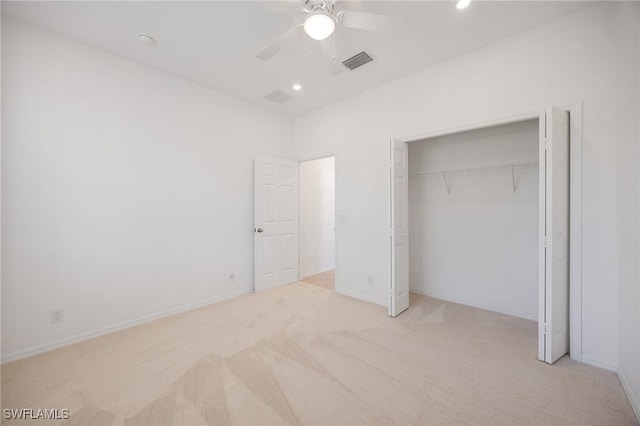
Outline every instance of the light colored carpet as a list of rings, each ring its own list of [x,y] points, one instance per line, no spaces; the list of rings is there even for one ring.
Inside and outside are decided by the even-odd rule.
[[[536,360],[536,323],[421,296],[412,296],[411,309],[394,320],[386,316],[386,309],[302,282],[259,294],[252,294],[8,364],[2,365],[2,408],[69,408],[72,417],[65,424],[87,425],[244,424],[556,424],[629,425],[637,423],[615,373],[574,362],[565,357],[552,367]],[[34,424],[55,424],[36,420]],[[5,422],[24,425],[26,421]]]
[[[303,282],[321,287],[330,290],[335,290],[335,270],[331,270],[325,272],[309,276],[302,279]]]

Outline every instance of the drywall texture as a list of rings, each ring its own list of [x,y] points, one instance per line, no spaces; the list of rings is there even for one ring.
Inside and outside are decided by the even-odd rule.
[[[299,171],[300,183],[300,275],[304,277],[334,269],[335,259],[335,163],[334,156],[310,161],[301,162]]]
[[[295,155],[302,156],[338,150],[338,241],[338,287],[343,293],[386,304],[390,277],[389,212],[389,142],[391,137],[404,137],[538,110],[544,105],[563,105],[583,101],[583,220],[582,353],[584,361],[615,370],[618,362],[619,297],[618,241],[626,230],[618,221],[617,210],[623,197],[635,197],[637,192],[621,192],[618,176],[620,148],[628,143],[636,121],[625,119],[624,110],[638,108],[627,93],[637,85],[637,75],[631,76],[628,69],[636,66],[634,58],[622,52],[636,45],[638,39],[624,33],[624,29],[635,28],[636,23],[625,17],[637,5],[616,2],[597,5],[582,12],[537,28],[398,80],[295,120],[294,125]],[[368,285],[367,275],[375,276],[374,284]]]
[[[258,153],[291,157],[291,123],[288,119],[168,75],[103,52],[3,18],[2,25],[2,145],[2,355],[6,359],[52,343],[121,325],[143,318],[253,290],[253,158]],[[64,309],[64,323],[51,325],[50,310]]]
[[[409,144],[410,283],[412,291],[537,321],[538,293],[538,167],[515,169],[513,175],[509,168],[452,173],[446,174],[449,191],[441,174],[425,175],[419,173],[534,163],[538,162],[538,120],[505,125],[429,139]],[[514,193],[514,176],[517,189]]]

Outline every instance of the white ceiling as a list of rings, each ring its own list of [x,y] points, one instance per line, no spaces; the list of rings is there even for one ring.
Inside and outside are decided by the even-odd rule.
[[[285,1],[226,1],[196,2],[170,1],[112,2],[88,1],[2,2],[2,14],[23,22],[52,31],[132,60],[201,84],[213,89],[292,116],[303,114],[424,68],[586,8],[594,3],[575,1],[475,1],[467,10],[457,11],[454,1],[338,1],[336,9],[352,9],[401,17],[407,20],[407,32],[393,36],[340,28],[335,33],[338,55],[343,60],[365,49],[371,52],[376,60],[354,71],[346,71],[334,76],[329,74],[319,44],[303,34],[295,43],[264,63],[254,56],[275,38],[293,25],[302,21],[299,0]],[[265,95],[277,89],[292,95],[293,99],[281,105],[264,99]],[[158,44],[153,48],[145,48],[137,43],[136,35],[141,32],[153,35]],[[295,81],[303,86],[302,92],[294,92],[291,87]]]

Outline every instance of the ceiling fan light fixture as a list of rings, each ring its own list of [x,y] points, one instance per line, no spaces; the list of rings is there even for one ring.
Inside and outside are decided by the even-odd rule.
[[[335,31],[335,20],[331,16],[324,12],[316,12],[308,15],[304,22],[304,32],[310,37],[315,40],[321,41],[329,37]]]

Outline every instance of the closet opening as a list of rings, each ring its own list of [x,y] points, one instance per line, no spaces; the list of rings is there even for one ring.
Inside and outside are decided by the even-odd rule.
[[[537,321],[538,309],[538,119],[519,122],[421,140],[408,144],[409,254],[409,275],[411,292],[511,315],[533,321]]]
[[[538,359],[551,364],[570,351],[572,359],[581,360],[581,155],[581,103],[565,108],[547,107],[542,112],[408,138],[391,140],[390,151],[390,256],[391,270],[389,300],[389,315],[395,317],[410,307],[410,293],[471,306],[530,320],[538,335]]]
[[[336,238],[335,234],[336,200],[335,182],[336,172],[335,155],[299,162],[299,266],[300,280],[304,282],[331,290],[335,290],[336,282]]]

